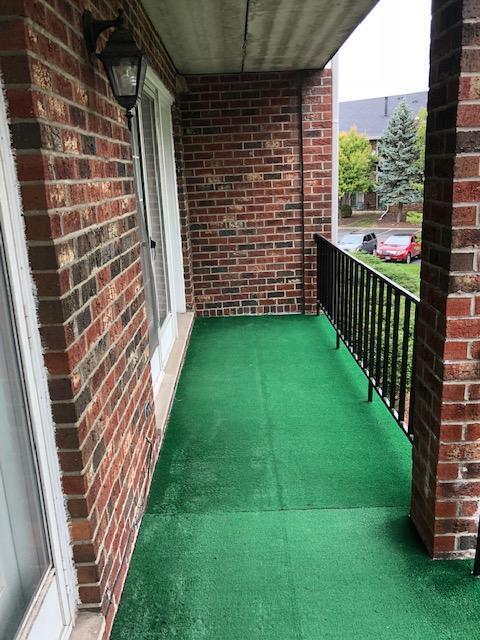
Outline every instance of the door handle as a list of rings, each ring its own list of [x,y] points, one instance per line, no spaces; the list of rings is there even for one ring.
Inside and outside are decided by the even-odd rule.
[[[153,259],[156,259],[156,246],[157,244],[155,240],[153,240],[150,236],[150,249],[153,250]]]

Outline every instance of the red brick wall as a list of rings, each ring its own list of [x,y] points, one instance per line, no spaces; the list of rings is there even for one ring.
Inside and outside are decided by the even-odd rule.
[[[79,1],[71,0],[4,0],[0,6],[0,63],[6,89],[32,269],[37,288],[39,319],[49,383],[82,608],[99,609],[107,616],[107,637],[126,574],[140,514],[160,442],[152,414],[146,417],[145,406],[153,403],[148,356],[148,341],[130,141],[124,114],[114,100],[100,65],[89,61],[81,29],[81,11],[89,8],[97,18],[111,18],[117,11],[115,0]],[[297,74],[189,79],[192,92],[174,112],[187,303],[205,313],[298,311],[302,308],[301,277],[306,276],[306,311],[313,311],[313,231],[330,232],[331,81],[329,72],[306,74],[303,83],[304,196],[301,200]],[[151,65],[169,89],[175,92],[175,71],[137,0],[124,3],[128,23],[138,44],[146,50]],[[306,257],[302,267],[302,206],[304,213]],[[201,116],[190,113],[189,102],[208,113]]]
[[[478,271],[480,176],[480,75],[479,2],[470,0],[433,0],[431,65],[423,236],[421,302],[419,313],[416,403],[414,422],[414,455],[412,517],[430,553],[437,557],[461,557],[472,553],[477,529],[480,488],[480,375],[479,359],[480,313],[480,277]]]
[[[301,277],[305,277],[305,310],[314,312],[313,232],[329,233],[331,221],[331,130],[332,124],[331,75],[328,71],[305,73],[301,90],[300,74],[292,72],[217,76],[194,76],[186,78],[188,89],[182,96],[180,103],[183,132],[184,178],[188,203],[194,299],[197,312],[202,315],[219,315],[298,312],[303,309]],[[304,198],[302,202],[301,175],[300,134],[303,138]],[[305,226],[305,265],[302,248],[302,216]],[[300,102],[303,110],[303,134],[299,128]]]
[[[190,216],[189,211],[189,205],[186,188],[184,166],[184,149],[182,131],[181,111],[177,103],[174,103],[172,111],[173,130],[178,199],[181,226],[182,253],[183,257],[186,306],[191,311],[195,308],[193,289],[191,244],[189,225]]]
[[[7,91],[13,143],[16,151],[31,265],[38,292],[38,310],[63,477],[82,606],[101,609],[108,617],[107,632],[125,578],[139,514],[159,444],[153,416],[145,417],[145,405],[153,402],[149,368],[147,327],[143,292],[129,134],[123,111],[116,105],[99,62],[89,63],[81,29],[81,10],[90,9],[98,19],[116,15],[117,1],[3,0],[0,5],[0,62]],[[129,0],[124,9],[136,38],[167,87],[174,89],[174,70],[137,0]]]
[[[305,292],[304,312],[309,313],[316,313],[316,262],[313,235],[319,233],[331,237],[332,188],[332,78],[330,71],[304,73],[302,88],[303,170],[304,184],[304,196],[303,201],[305,240],[304,244],[305,264],[304,270]]]

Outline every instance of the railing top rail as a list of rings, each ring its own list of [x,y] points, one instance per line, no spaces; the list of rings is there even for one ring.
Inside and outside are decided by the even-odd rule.
[[[414,303],[417,304],[421,301],[418,297],[380,272],[363,262],[350,253],[345,251],[320,234],[314,234],[314,239],[323,241],[327,243],[337,251],[346,255],[350,259],[360,264],[363,268],[372,273],[391,287],[407,297]]]

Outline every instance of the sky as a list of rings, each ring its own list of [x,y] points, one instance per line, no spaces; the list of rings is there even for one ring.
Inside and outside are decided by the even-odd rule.
[[[430,12],[431,0],[381,0],[350,37],[340,50],[339,65],[339,100],[344,101],[422,91],[428,88],[429,47],[430,35]]]

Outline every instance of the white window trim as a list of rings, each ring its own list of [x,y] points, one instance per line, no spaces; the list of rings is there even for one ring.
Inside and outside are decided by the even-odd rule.
[[[170,311],[159,329],[159,346],[151,356],[151,372],[155,395],[158,391],[163,378],[167,361],[178,335],[178,314],[185,313],[186,307],[184,273],[178,193],[175,165],[173,132],[171,108],[175,99],[154,72],[149,67],[146,74],[144,90],[154,101],[155,114],[157,154],[161,203],[163,214],[163,223],[168,277],[167,282],[170,304]],[[143,157],[144,147],[141,114],[139,114],[139,134],[141,139],[140,152]],[[145,187],[148,191],[148,178],[143,176]],[[148,204],[145,203],[148,217]],[[145,167],[145,157],[143,163]]]
[[[28,638],[35,626],[35,616],[41,605],[42,600],[51,596],[50,587],[58,589],[64,631],[62,637],[67,638],[72,629],[77,607],[78,596],[68,527],[64,494],[62,490],[60,468],[57,454],[49,393],[38,325],[33,282],[29,265],[19,188],[11,145],[7,119],[7,111],[0,77],[0,201],[2,205],[0,212],[0,220],[5,246],[5,257],[7,265],[21,356],[23,361],[23,371],[37,456],[54,571],[47,575],[33,602],[18,634],[18,638]]]
[[[178,188],[175,169],[174,144],[171,108],[174,102],[174,97],[155,73],[148,67],[145,80],[146,86],[157,93],[159,100],[155,101],[157,110],[160,106],[160,112],[157,112],[157,120],[159,127],[157,134],[158,154],[160,165],[161,190],[164,210],[171,213],[167,221],[168,229],[166,241],[167,247],[167,255],[174,270],[172,276],[173,291],[171,293],[176,313],[182,313],[186,312],[185,288],[179,205],[178,200]]]

